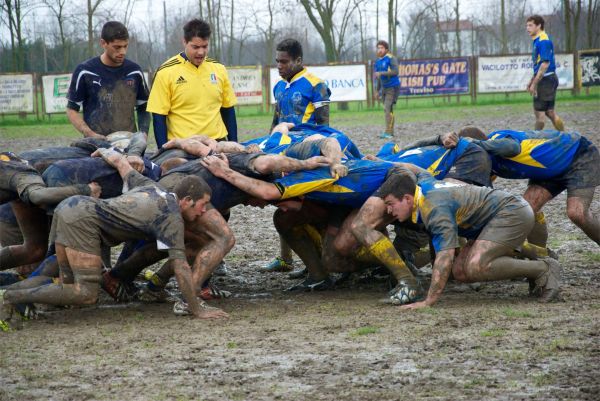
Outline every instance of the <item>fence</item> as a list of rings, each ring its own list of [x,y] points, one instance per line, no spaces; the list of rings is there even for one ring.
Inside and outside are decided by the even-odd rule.
[[[506,56],[441,58],[437,59],[399,60],[400,97],[406,99],[439,96],[468,96],[475,102],[478,94],[524,92],[532,73],[531,55],[512,55]],[[64,113],[67,93],[71,78],[71,73],[49,75],[29,74],[10,74],[0,75],[0,116],[15,114],[22,116],[34,114],[40,119],[45,115]],[[307,66],[308,71],[326,81],[332,92],[331,102],[366,101],[369,108],[374,102],[372,66],[370,62],[357,64],[336,64]],[[226,67],[240,106],[257,105],[268,111],[274,100],[271,95],[274,86],[280,78],[274,67],[245,66],[241,67]],[[557,73],[560,84],[559,89],[576,89],[600,86],[600,50],[594,49],[571,54],[556,54]],[[151,73],[144,73],[147,82]]]

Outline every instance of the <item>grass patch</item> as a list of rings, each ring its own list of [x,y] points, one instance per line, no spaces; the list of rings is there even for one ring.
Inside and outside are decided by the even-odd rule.
[[[355,337],[369,335],[378,333],[380,330],[380,328],[373,326],[365,326],[357,329],[351,333],[350,332],[350,336]]]
[[[463,386],[466,389],[472,389],[486,384],[486,381],[482,378],[477,378],[470,380],[471,381],[465,383]]]
[[[479,333],[483,337],[501,337],[505,335],[506,335],[507,331],[505,329],[493,328],[495,329],[484,330]]]
[[[599,252],[595,252],[585,251],[582,256],[586,259],[584,260],[588,260],[592,262],[600,262],[600,254]]]
[[[439,313],[440,313],[438,309],[430,307],[431,306],[426,306],[426,307],[415,309],[418,313],[420,313],[430,315],[439,315]]]
[[[502,310],[502,314],[506,316],[506,317],[517,318],[530,318],[534,316],[531,312],[509,308],[505,308]]]
[[[521,362],[527,359],[527,355],[522,351],[517,349],[505,350],[500,350],[494,349],[477,349],[477,355],[482,358],[491,359],[495,359],[500,360],[506,363],[512,362],[513,363]]]
[[[533,376],[533,382],[536,387],[540,387],[547,386],[553,383],[552,376],[551,374],[547,373],[540,373],[542,374],[537,374]]]
[[[238,344],[235,342],[228,342],[226,345],[227,348],[230,349],[234,349],[238,348]]]

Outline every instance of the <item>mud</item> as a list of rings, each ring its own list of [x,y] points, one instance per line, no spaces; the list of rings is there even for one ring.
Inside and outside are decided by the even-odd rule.
[[[0,400],[402,400],[468,400],[496,399],[501,400],[597,400],[600,389],[600,248],[571,223],[565,215],[566,195],[562,194],[544,208],[550,229],[549,246],[558,252],[564,271],[563,303],[542,305],[527,296],[527,282],[514,281],[484,284],[477,291],[466,285],[451,282],[436,307],[407,313],[379,302],[388,289],[386,281],[365,282],[356,278],[335,291],[306,294],[291,294],[281,291],[293,283],[282,273],[262,273],[259,268],[278,253],[278,239],[271,221],[274,208],[235,207],[230,222],[238,242],[226,259],[230,274],[215,279],[218,286],[235,294],[232,298],[210,302],[231,314],[230,320],[222,322],[195,321],[172,315],[170,304],[140,304],[116,305],[104,297],[97,306],[47,312],[44,318],[25,323],[23,330],[0,335]],[[483,114],[480,109],[465,109],[459,120],[445,120],[443,113],[437,121],[403,123],[399,114],[401,134],[396,136],[401,144],[465,124],[476,124],[487,130],[506,128],[525,129],[533,125],[533,117],[528,106],[518,113],[497,105]],[[364,152],[374,152],[384,141],[377,138],[384,121],[360,122],[356,115],[344,119],[333,116]],[[580,112],[576,103],[561,113],[569,129],[578,130],[599,146],[598,112]],[[4,149],[18,151],[41,145],[59,145],[36,137],[25,140],[2,140]],[[500,181],[497,186],[522,194],[526,182]],[[597,191],[591,209],[600,214],[600,195]]]

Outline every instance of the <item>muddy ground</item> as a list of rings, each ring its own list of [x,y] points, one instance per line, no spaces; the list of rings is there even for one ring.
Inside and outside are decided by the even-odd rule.
[[[600,248],[565,218],[566,196],[562,195],[545,207],[550,230],[549,244],[559,254],[564,270],[564,303],[542,305],[527,296],[527,283],[515,281],[487,284],[477,292],[465,285],[450,283],[438,305],[419,311],[406,312],[378,303],[388,290],[385,282],[355,282],[333,291],[305,294],[291,294],[281,291],[291,284],[284,273],[262,273],[259,268],[278,253],[278,241],[271,222],[272,209],[235,208],[230,222],[238,242],[226,259],[230,274],[217,280],[219,287],[233,292],[235,297],[212,303],[231,314],[229,321],[197,321],[172,315],[170,304],[115,304],[104,297],[98,306],[47,313],[42,320],[26,322],[23,330],[0,335],[0,400],[388,400],[463,399],[536,400],[599,400],[600,388]],[[488,130],[505,128],[526,129],[533,124],[529,105],[516,110],[513,106],[494,106],[466,110],[447,118],[442,111],[436,121],[401,123],[398,142],[402,143],[466,123],[477,124]],[[574,103],[560,108],[568,129],[576,129],[600,146],[599,109]],[[338,118],[338,123],[365,152],[374,151],[384,142],[377,138],[382,121],[362,121],[359,114]],[[51,143],[39,137],[20,140],[2,140],[3,149],[18,151]],[[521,194],[526,182],[502,181],[497,185]],[[597,191],[592,208],[596,214],[600,214],[600,195]],[[399,113],[398,119],[410,119],[410,113]],[[57,142],[68,143],[68,137]]]

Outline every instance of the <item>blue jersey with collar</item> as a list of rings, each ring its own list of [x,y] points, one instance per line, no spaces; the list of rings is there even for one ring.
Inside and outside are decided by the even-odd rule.
[[[540,67],[543,62],[550,62],[545,74],[555,73],[556,69],[553,44],[550,38],[545,31],[541,31],[534,39],[532,43],[532,56],[534,75],[537,74]]]
[[[391,65],[395,63],[396,71],[398,67],[397,62],[392,54],[388,53],[382,57],[377,59],[374,65],[375,72],[388,72],[393,69]],[[382,85],[384,88],[400,86],[399,78],[397,74],[390,77],[382,75],[380,78]]]
[[[349,160],[344,162],[348,169],[348,175],[342,178],[332,177],[329,168],[321,168],[313,170],[295,172],[274,181],[282,195],[282,199],[286,199],[299,196],[303,196],[307,199],[330,204],[347,206],[358,208],[379,188],[384,181],[389,170],[394,167],[394,163],[363,160]]]
[[[83,118],[90,128],[99,134],[106,135],[119,131],[137,132],[133,111],[135,107],[147,103],[149,94],[142,71],[139,65],[127,59],[118,67],[110,67],[103,64],[99,56],[90,59],[78,65],[73,73],[67,97],[70,107],[78,111],[83,106]]]
[[[273,90],[273,95],[276,102],[276,109],[278,122],[289,122],[298,125],[304,123],[316,124],[316,120],[314,112],[318,108],[329,104],[331,92],[326,83],[317,77],[310,73],[305,68],[295,75],[289,82],[282,79],[275,86]]]
[[[469,146],[475,146],[464,138],[460,138],[456,146],[451,149],[447,149],[442,146],[434,145],[421,147],[400,151],[397,145],[390,143],[383,145],[377,156],[383,160],[393,162],[401,162],[413,164],[426,170],[438,180],[443,179],[454,165],[457,159],[462,156]]]
[[[308,124],[302,124],[292,128],[287,135],[280,132],[276,132],[266,136],[252,139],[242,143],[245,147],[252,144],[258,145],[263,152],[273,154],[284,154],[291,145],[303,142],[307,138],[313,135],[319,134],[325,137],[336,139],[340,144],[342,151],[347,158],[354,158],[361,159],[363,155],[349,137],[342,132],[327,126]],[[312,156],[317,156],[321,153],[317,153]]]
[[[575,132],[561,132],[553,130],[537,131],[524,131],[503,130],[490,133],[487,141],[482,141],[478,143],[492,155],[492,172],[499,177],[518,179],[546,179],[558,176],[570,166],[579,147],[581,136]],[[506,148],[515,143],[519,144],[508,154]]]

